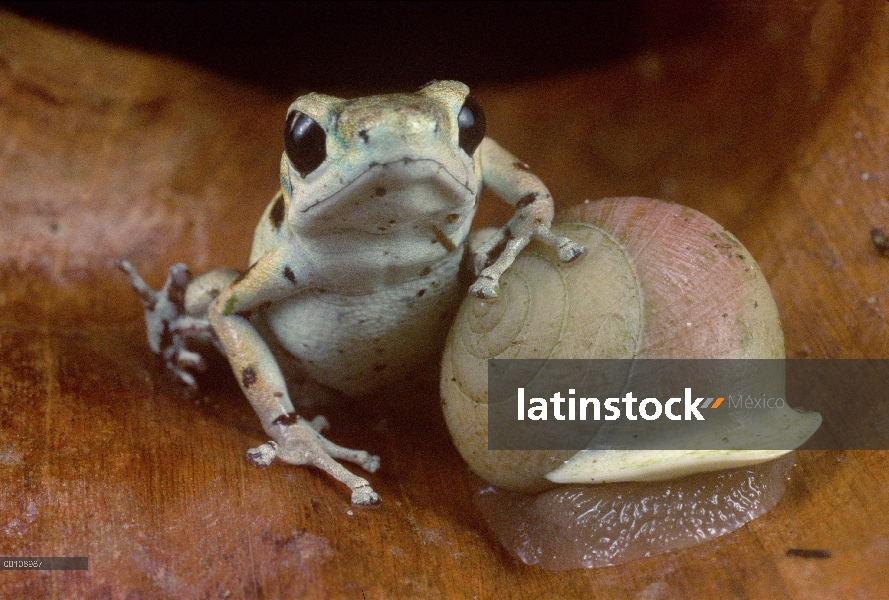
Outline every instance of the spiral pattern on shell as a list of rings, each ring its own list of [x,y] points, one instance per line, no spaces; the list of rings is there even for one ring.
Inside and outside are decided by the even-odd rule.
[[[574,451],[487,451],[487,358],[784,358],[783,339],[777,310],[766,280],[747,250],[734,237],[710,218],[688,207],[642,198],[618,198],[580,205],[558,216],[553,230],[589,247],[588,255],[574,264],[562,265],[551,249],[531,244],[501,279],[501,296],[492,302],[469,298],[462,305],[448,338],[443,361],[441,386],[445,416],[455,444],[474,471],[492,483],[508,489],[538,490],[553,485],[542,477],[572,457]]]

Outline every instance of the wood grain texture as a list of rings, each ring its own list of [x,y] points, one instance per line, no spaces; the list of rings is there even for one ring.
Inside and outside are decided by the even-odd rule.
[[[370,479],[385,501],[378,510],[354,510],[345,489],[316,471],[277,464],[264,471],[246,464],[242,453],[265,439],[258,421],[223,364],[210,370],[198,395],[185,398],[144,343],[140,307],[111,261],[125,255],[157,286],[171,263],[184,260],[197,274],[216,266],[244,267],[254,223],[276,188],[282,118],[289,100],[246,88],[167,59],[138,55],[0,13],[0,556],[89,555],[89,572],[0,572],[0,597],[17,598],[381,598],[385,597],[876,598],[889,594],[889,457],[885,452],[802,453],[779,507],[735,533],[697,547],[610,568],[553,575],[514,562],[485,529],[471,503],[475,482],[448,440],[434,384],[411,383],[365,404],[327,409],[334,441],[380,454],[383,468]],[[871,227],[889,227],[889,13],[884,1],[727,3],[719,26],[603,69],[474,91],[486,109],[490,134],[531,164],[564,205],[604,196],[643,195],[682,202],[706,213],[733,231],[758,260],[775,291],[790,356],[847,358],[889,356],[889,262],[870,246]],[[830,550],[828,560],[786,556],[790,548]],[[480,224],[502,221],[508,210],[485,207]]]

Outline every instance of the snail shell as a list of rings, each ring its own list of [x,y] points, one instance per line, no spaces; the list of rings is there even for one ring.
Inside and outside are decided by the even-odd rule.
[[[441,384],[444,412],[454,443],[472,470],[493,484],[511,490],[542,490],[558,483],[653,480],[761,462],[782,455],[785,451],[703,451],[613,452],[605,456],[588,451],[487,450],[487,358],[655,358],[659,359],[784,358],[783,338],[777,308],[762,272],[742,244],[712,219],[688,207],[642,198],[618,198],[580,205],[558,216],[554,230],[590,248],[587,256],[571,265],[561,265],[550,249],[530,245],[501,279],[501,296],[493,301],[466,298],[449,334],[443,360]],[[800,444],[820,425],[820,417],[788,410],[787,417]]]

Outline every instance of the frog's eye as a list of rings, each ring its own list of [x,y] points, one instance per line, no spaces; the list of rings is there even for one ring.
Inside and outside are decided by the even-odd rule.
[[[287,117],[284,133],[284,142],[286,155],[303,179],[321,165],[326,157],[326,134],[317,122],[302,112],[295,111]]]
[[[472,155],[484,137],[486,124],[484,114],[481,107],[475,99],[471,96],[467,96],[463,106],[459,112],[457,120],[459,131],[459,145],[467,154]]]

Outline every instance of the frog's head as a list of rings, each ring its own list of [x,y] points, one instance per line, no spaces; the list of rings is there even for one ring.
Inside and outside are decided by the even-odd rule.
[[[464,84],[452,81],[435,81],[413,94],[391,94],[347,100],[315,93],[300,97],[289,107],[284,134],[285,150],[281,163],[281,180],[288,207],[288,221],[291,227],[304,231],[311,229],[315,234],[347,227],[378,234],[384,225],[436,221],[442,219],[456,237],[468,230],[481,186],[478,148],[484,136],[485,123],[483,113]]]

